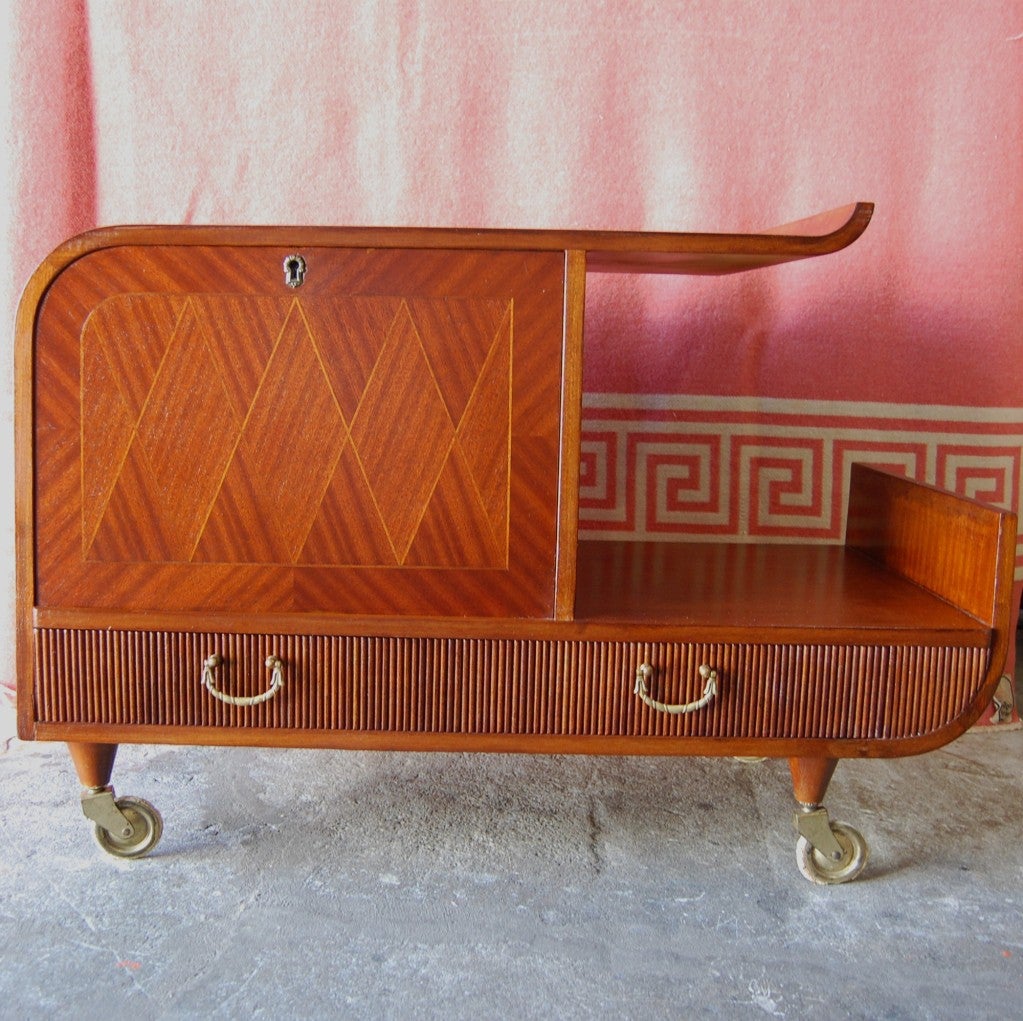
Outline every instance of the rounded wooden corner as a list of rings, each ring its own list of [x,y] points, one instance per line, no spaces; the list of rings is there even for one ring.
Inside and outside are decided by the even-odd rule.
[[[763,234],[822,246],[828,251],[836,251],[851,244],[863,233],[871,221],[875,207],[873,202],[859,201],[817,214],[811,217],[768,229]]]

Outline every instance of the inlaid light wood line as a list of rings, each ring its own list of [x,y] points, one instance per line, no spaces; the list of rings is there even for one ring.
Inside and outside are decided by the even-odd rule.
[[[292,544],[292,563],[297,562],[315,525],[325,497],[333,481],[336,470],[346,447],[351,447],[361,472],[362,468],[358,455],[356,445],[351,438],[350,428],[342,409],[325,364],[316,338],[300,301],[296,298],[293,303],[301,318],[321,373],[325,381],[343,429],[344,439],[340,445],[331,465],[318,499],[315,512],[310,515],[308,526],[299,540]],[[386,529],[386,522],[382,523],[393,551],[393,544]]]
[[[130,452],[135,442],[140,424],[145,416],[153,392],[159,379],[185,315],[191,304],[190,297],[186,297],[164,349],[161,359],[133,425],[112,482],[103,501],[102,508],[96,517],[96,525],[91,536],[86,543],[85,530],[86,502],[84,498],[85,490],[85,416],[79,404],[79,411],[80,473],[82,504],[81,510],[83,541],[82,559],[86,560],[102,525]],[[79,388],[84,384],[85,332],[91,313],[80,333],[79,352],[80,367]],[[109,356],[104,344],[103,356],[110,368]],[[130,404],[126,404],[126,409],[130,415]]]
[[[384,529],[393,552],[397,566],[403,566],[429,504],[454,442],[454,425],[451,421],[449,412],[431,368],[406,300],[402,298],[386,338],[369,375],[352,419],[350,433],[355,431],[367,395],[370,391],[379,367],[392,342],[393,335],[399,327],[403,312],[415,334],[417,343],[437,391],[437,396],[452,429],[452,435],[445,457],[441,462],[442,468],[436,479],[428,497],[423,503],[421,512],[414,528],[410,530],[410,537],[401,555],[387,525],[386,517],[382,514],[377,497],[370,482],[358,452],[358,445],[353,442],[352,446],[361,472],[372,497],[376,511],[384,525]]]
[[[194,542],[189,553],[189,563],[193,562],[198,545],[202,542],[215,507],[220,499],[220,494],[229,473],[242,438],[246,433],[253,410],[257,405],[274,358],[297,306],[299,302],[297,298],[293,298],[281,323],[269,355],[264,366],[248,409],[244,414],[230,453],[224,461],[224,470],[218,483],[202,524],[196,529]]]
[[[496,357],[495,352],[499,346],[498,338],[505,323],[509,323],[509,385],[511,381],[511,319],[513,301],[509,300],[503,316],[492,337],[486,356],[471,390],[457,426],[452,420],[452,424],[456,431],[456,435],[461,433],[463,429],[468,410],[476,397],[487,369]],[[511,403],[509,399],[509,427],[508,438],[511,443],[511,431],[510,427],[511,413]]]
[[[196,317],[203,335],[207,350],[213,360],[219,367],[222,374],[227,375],[231,370],[230,365],[226,364],[221,356],[221,352],[216,345],[211,343],[209,332],[209,316]],[[252,298],[251,295],[228,292],[221,292],[217,294],[210,294],[194,295],[195,297],[225,301],[233,299],[244,302]],[[233,408],[237,416],[244,419],[247,409],[237,407],[232,396],[225,387],[229,403]],[[283,319],[287,320],[287,314]]]
[[[350,442],[351,448],[357,466],[373,505],[373,509],[381,525],[395,561],[395,565],[375,565],[374,569],[385,569],[393,567],[401,567],[402,563],[393,539],[387,526],[386,520],[381,510],[376,494],[371,485],[364,466],[358,452],[358,448],[355,442]],[[337,566],[335,565],[321,565],[325,566]]]
[[[485,359],[468,398],[465,403],[460,421],[456,430],[455,438],[460,444],[465,429],[467,416],[488,369],[497,357],[496,353],[500,345],[498,341],[506,322],[508,324],[509,346],[507,379],[508,383],[507,444],[507,460],[505,480],[506,504],[504,542],[494,531],[485,500],[474,471],[468,470],[469,478],[479,501],[485,512],[484,517],[492,538],[499,549],[503,549],[503,568],[507,569],[509,565],[511,503],[511,475],[513,392],[513,301],[509,301],[504,314],[493,336]]]
[[[387,348],[391,341],[391,337],[398,324],[403,312],[416,338],[417,345],[437,394],[439,400],[452,431],[456,431],[456,426],[452,419],[441,389],[428,356],[419,331],[406,299],[402,298],[400,302],[399,310],[394,319],[385,344],[381,350],[365,387],[357,409],[352,421],[353,428],[361,410],[363,401],[370,389],[373,378]]]
[[[444,456],[439,462],[441,466],[426,497],[421,503],[421,507],[413,527],[409,529],[409,538],[401,555],[398,559],[399,564],[403,565],[414,542],[431,503],[457,438],[457,431],[428,357],[419,332],[406,301],[403,299],[401,303],[415,336],[420,351],[437,394],[438,399],[452,431]]]
[[[504,551],[500,568],[496,565],[486,569],[500,569],[507,570],[509,565],[508,554],[507,527],[504,545],[500,544],[501,538],[495,531],[488,512],[486,502],[480,490],[475,474],[466,463],[466,474],[483,512],[482,523],[487,529],[494,546]],[[456,442],[463,461],[468,461],[457,433],[452,442],[452,452]],[[423,518],[429,508],[433,494],[431,491],[431,496],[424,506]],[[443,473],[444,467],[443,465],[441,471],[438,475],[434,490],[435,491]],[[418,534],[418,525],[417,530],[413,533],[412,546]],[[464,569],[459,565],[451,569]],[[510,490],[510,485],[506,485],[506,490]],[[421,526],[422,516],[419,523]]]
[[[91,310],[82,325],[80,337],[84,339],[86,331],[93,318],[98,318],[98,313],[105,305],[125,301],[130,303],[132,299],[161,298],[167,297],[173,305],[176,299],[182,303],[167,340],[161,362],[153,374],[135,420],[136,426],[141,420],[147,403],[163,368],[163,362],[169,352],[171,343],[181,325],[181,321],[184,317],[189,296],[176,295],[172,296],[156,295],[146,292],[132,292],[110,295]],[[115,360],[111,357],[106,336],[97,329],[96,333],[103,351],[103,356],[110,371],[110,377],[120,393],[126,409],[131,417],[132,402],[131,395],[125,388],[121,374],[117,369]],[[84,343],[80,349],[84,357]]]
[[[339,446],[330,466],[330,471],[327,475],[316,504],[316,509],[309,517],[309,524],[297,539],[290,546],[292,563],[297,564],[311,532],[316,523],[326,495],[333,481],[334,474],[346,448],[350,446],[354,449],[354,445],[346,432],[345,438]],[[320,565],[324,566],[338,566],[336,565]]]
[[[403,309],[416,335],[418,344],[449,422],[454,429],[447,407],[434,375],[410,310],[405,299],[400,299],[398,310],[391,322],[387,335],[379,351],[364,385],[350,424],[346,422],[349,438],[354,429],[367,395],[370,391],[380,364],[392,341],[392,336],[399,326]],[[392,569],[396,567],[403,569],[405,557],[415,539],[419,527],[429,505],[429,498],[424,502],[422,515],[411,533],[411,538],[403,555],[399,555],[397,547],[388,527],[375,492],[362,461],[357,444],[352,440],[351,447],[360,473],[372,500],[377,517],[381,524],[395,561],[394,565],[373,565],[373,569]],[[457,432],[451,441],[441,469],[450,455]],[[439,482],[440,473],[434,483],[434,490]]]
[[[86,522],[86,502],[83,497],[86,490],[86,467],[84,453],[86,446],[85,436],[86,424],[86,417],[82,403],[82,391],[85,379],[86,342],[88,338],[89,324],[96,312],[95,308],[87,318],[81,329],[79,345],[79,450],[83,453],[79,458],[79,473],[80,491],[83,495],[80,510],[83,560],[88,558],[89,551],[101,526],[110,500],[115,489],[134,436],[137,422],[133,425],[118,467],[106,493],[91,536],[87,535]],[[123,390],[118,379],[117,386],[122,404],[130,416],[130,408],[125,400]],[[101,353],[109,368],[109,358],[104,345]],[[94,335],[99,333],[94,329]]]
[[[399,308],[389,326],[385,337],[370,372],[367,377],[351,420],[351,428],[354,429],[367,395],[370,391],[384,354],[392,343],[392,337],[399,324],[401,316],[401,310],[403,306],[411,319],[405,300],[401,299],[399,303]]]
[[[330,374],[326,367],[319,344],[308,320],[301,302],[296,298],[294,303],[301,317],[321,372],[326,382],[328,390],[345,430],[346,439],[350,438],[350,432],[349,425],[331,381]]]
[[[151,454],[139,435],[139,428],[146,415],[152,393],[156,387],[173,348],[189,308],[189,304],[186,300],[167,340],[159,365],[153,374],[148,391],[132,424],[118,466],[102,503],[102,510],[97,516],[95,527],[88,545],[84,545],[84,531],[85,501],[82,499],[83,539],[83,560],[86,560],[102,526],[111,501],[116,493],[129,457],[134,449],[137,457],[143,459],[148,476],[154,476]],[[85,415],[79,398],[80,438],[79,457],[83,497],[85,490]],[[83,366],[80,378],[80,387],[84,385],[84,369],[85,333],[84,329],[79,335],[79,350]],[[112,375],[116,375],[113,371],[108,349],[104,342],[100,353]],[[118,386],[118,393],[122,400],[127,416],[131,416],[130,401],[123,403],[123,392]],[[102,335],[95,331],[93,335],[102,340]]]
[[[488,351],[464,406],[459,422],[455,423],[451,416],[450,410],[428,354],[418,327],[404,298],[401,304],[405,309],[430,376],[436,390],[445,414],[454,434],[442,463],[442,468],[436,479],[428,497],[423,504],[423,511],[412,533],[409,549],[414,542],[443,472],[443,467],[451,456],[455,441],[460,439],[467,412],[478,391],[487,368],[493,359],[498,337],[505,320],[511,313],[511,302],[495,333],[491,336]],[[510,474],[511,429],[511,375],[509,371],[509,411],[508,422],[509,480]],[[481,504],[485,508],[486,504],[473,472],[469,470],[468,475]],[[490,530],[496,544],[498,540],[491,526]],[[505,562],[507,565],[507,541],[505,547]],[[508,345],[511,349],[511,338]]]
[[[508,323],[508,433],[506,477],[505,537],[504,535],[505,567],[509,564],[508,558],[510,554],[512,509],[512,455],[513,451],[512,432],[515,384],[514,374],[515,326],[515,301],[513,297],[509,302],[507,313]]]
[[[279,344],[284,335],[294,302],[285,316],[271,352],[264,367],[262,375],[247,409],[243,412],[240,424],[235,416],[237,437],[225,462],[223,472],[196,533],[195,538],[185,563],[192,563],[205,532],[210,518],[218,502],[224,482],[230,470],[253,408],[256,404],[263,380]],[[195,316],[203,339],[204,346],[211,358],[224,372],[225,368],[218,352],[210,342],[207,326],[200,316]],[[221,381],[221,389],[227,399],[226,404],[231,407],[233,401]]]
[[[97,324],[93,329],[93,334],[99,342],[103,357],[107,365],[111,378],[119,393],[121,401],[129,417],[132,417],[132,401],[120,373],[116,371],[116,366],[111,357],[106,337],[99,329]],[[80,385],[84,380],[85,339],[93,319],[98,320],[100,310],[109,303],[121,299],[144,298],[150,296],[145,294],[112,295],[91,310],[82,327],[80,335]],[[179,312],[164,350],[164,356],[168,353],[170,344],[179,327],[185,311],[186,300]],[[156,384],[159,374],[159,367],[151,381],[142,405],[143,410],[153,389]],[[133,429],[141,421],[142,410],[134,420]],[[82,425],[84,430],[84,419]]]

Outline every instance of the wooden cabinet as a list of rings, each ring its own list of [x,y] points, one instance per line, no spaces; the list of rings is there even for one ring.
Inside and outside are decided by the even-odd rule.
[[[68,741],[84,787],[83,806],[106,849],[127,857],[148,852],[160,836],[159,814],[139,799],[115,799],[109,781],[117,743],[145,741],[374,748],[770,755],[789,757],[798,799],[799,866],[814,881],[843,881],[860,872],[867,850],[856,831],[832,826],[820,804],[837,758],[905,754],[938,746],[965,731],[989,702],[1007,647],[1014,517],[865,467],[854,467],[844,547],[578,542],[577,502],[585,279],[591,271],[724,274],[842,250],[866,228],[872,208],[860,205],[761,235],[353,229],[119,228],[92,232],[61,247],[41,266],[25,291],[18,322],[19,727],[23,737]]]
[[[564,257],[549,253],[372,250],[301,246],[306,276],[300,288],[286,286],[281,248],[125,245],[94,251],[71,264],[49,287],[36,324],[37,606],[97,609],[536,617],[551,615],[554,601],[558,498]]]

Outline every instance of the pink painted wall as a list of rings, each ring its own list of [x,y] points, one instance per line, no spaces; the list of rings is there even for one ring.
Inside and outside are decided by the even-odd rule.
[[[863,198],[878,204],[874,221],[860,242],[838,256],[722,280],[600,278],[591,285],[586,387],[593,393],[683,394],[905,405],[914,409],[965,405],[980,432],[989,416],[1010,450],[1023,430],[1023,285],[1023,4],[1019,0],[877,3],[872,0],[642,2],[346,2],[272,3],[24,1],[8,7],[4,239],[6,322],[33,266],[63,238],[94,225],[124,222],[367,224],[655,229],[759,229]],[[3,361],[3,419],[10,449],[10,354]],[[9,639],[13,610],[11,571],[7,572],[2,630]],[[1002,503],[1019,503],[1019,469],[1000,489]],[[11,564],[12,527],[4,517],[5,563]],[[14,658],[7,653],[0,676],[11,678]]]

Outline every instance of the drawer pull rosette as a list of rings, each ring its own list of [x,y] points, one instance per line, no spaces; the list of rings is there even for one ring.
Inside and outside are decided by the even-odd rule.
[[[225,663],[223,657],[215,653],[207,657],[203,664],[202,683],[212,696],[227,704],[235,706],[250,706],[265,702],[274,697],[283,686],[283,661],[275,655],[268,656],[265,661],[265,665],[271,672],[271,682],[269,688],[262,693],[252,696],[234,696],[221,691],[216,685],[213,671]]]
[[[698,699],[684,704],[667,704],[656,700],[649,696],[647,683],[653,675],[654,669],[650,664],[644,663],[638,667],[634,689],[634,693],[647,705],[657,711],[673,715],[688,714],[704,708],[713,700],[717,693],[717,672],[706,664],[699,667],[699,675],[706,682],[702,696]]]

